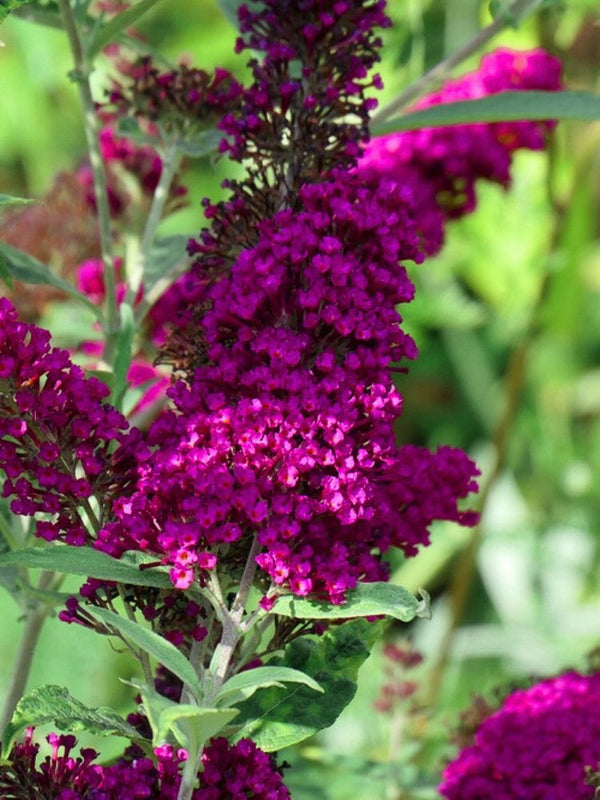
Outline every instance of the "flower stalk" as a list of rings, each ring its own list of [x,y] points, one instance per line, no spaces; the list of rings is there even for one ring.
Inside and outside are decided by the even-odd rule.
[[[32,666],[37,645],[45,622],[52,611],[51,604],[34,601],[27,611],[22,635],[17,654],[12,668],[0,717],[0,737],[10,722],[17,705],[24,693]],[[41,591],[50,588],[56,573],[48,571],[41,574],[38,587]]]
[[[98,120],[91,89],[90,78],[92,68],[85,55],[76,20],[69,0],[59,0],[59,6],[65,30],[69,41],[74,63],[72,78],[76,82],[83,111],[84,128],[89,157],[93,175],[94,191],[104,271],[104,280],[106,296],[106,318],[104,324],[106,347],[104,356],[107,362],[112,364],[119,327],[119,317],[117,304],[109,204],[105,168],[100,149]]]

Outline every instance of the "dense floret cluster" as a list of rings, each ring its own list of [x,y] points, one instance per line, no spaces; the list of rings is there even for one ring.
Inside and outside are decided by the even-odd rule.
[[[159,123],[161,127],[171,130],[175,126],[176,130],[184,128],[193,122],[202,123],[204,127],[215,121],[234,105],[243,89],[226,69],[217,69],[214,74],[182,64],[178,68],[164,72],[160,71],[148,55],[134,63],[126,65],[127,82],[115,81],[109,95],[109,103],[122,114],[134,114],[144,120]]]
[[[125,443],[128,424],[123,415],[104,402],[110,393],[106,385],[94,377],[87,377],[82,369],[73,364],[67,352],[50,346],[50,334],[36,326],[19,321],[13,307],[6,298],[0,298],[0,458],[5,476],[2,495],[11,499],[10,508],[16,514],[31,516],[42,513],[47,517],[37,522],[36,535],[48,540],[63,538],[69,543],[80,545],[90,541],[90,535],[82,520],[81,512],[89,524],[97,530],[101,523],[97,513],[89,502],[92,495],[108,497],[113,479],[111,472],[111,446]],[[127,446],[132,445],[137,433],[130,433]],[[119,455],[125,456],[126,446]]]
[[[230,268],[241,251],[257,243],[257,225],[283,208],[296,206],[298,193],[302,186],[322,179],[332,168],[352,165],[360,151],[359,143],[368,137],[369,112],[378,104],[369,92],[381,86],[381,78],[368,72],[378,62],[381,40],[375,31],[391,24],[384,12],[385,0],[358,3],[347,0],[267,0],[254,10],[244,5],[239,10],[241,35],[237,44],[238,52],[249,50],[256,54],[249,62],[253,80],[240,96],[237,108],[224,115],[219,127],[227,135],[221,144],[221,151],[244,164],[246,178],[225,184],[232,190],[231,200],[214,205],[206,201],[206,215],[211,221],[211,227],[202,232],[198,242],[190,242],[190,253],[199,255],[197,277],[201,284],[209,273]]]
[[[283,783],[281,773],[276,767],[273,758],[261,750],[250,739],[243,739],[233,746],[224,738],[212,739],[203,752],[202,759],[203,770],[200,775],[200,788],[193,796],[193,800],[290,800],[291,795]]]
[[[33,730],[29,728],[25,741],[14,746],[9,764],[0,765],[0,792],[3,800],[133,800],[176,800],[181,782],[180,767],[188,758],[187,751],[166,744],[154,749],[154,759],[147,757],[135,744],[127,750],[125,756],[108,766],[97,764],[98,752],[84,747],[77,756],[73,754],[76,743],[75,736],[50,734],[47,738],[53,752],[39,762],[39,745],[33,742]],[[193,791],[192,800],[289,800],[290,795],[272,758],[258,748],[251,740],[243,739],[233,746],[221,738],[209,741],[202,754],[203,770],[198,777],[198,787]]]
[[[588,766],[596,769],[600,761],[600,674],[586,675],[570,672],[561,676],[545,680],[528,689],[515,692],[506,699],[500,709],[485,719],[477,731],[473,745],[463,749],[455,761],[446,767],[439,791],[446,800],[576,800],[591,800],[594,796],[594,789],[585,783],[585,770]]]
[[[453,519],[469,525],[475,517],[459,511],[455,501],[474,489],[474,464],[459,451],[443,447],[435,454],[412,446],[396,447],[392,427],[401,410],[401,398],[391,379],[388,364],[416,356],[415,344],[400,328],[395,305],[412,299],[414,289],[398,259],[400,253],[421,259],[408,196],[396,187],[376,193],[362,187],[358,179],[342,177],[303,189],[303,212],[284,211],[261,223],[259,244],[241,254],[229,275],[213,283],[208,293],[212,307],[201,321],[208,363],[196,369],[189,385],[181,381],[169,391],[177,410],[160,418],[149,432],[149,444],[158,446],[153,456],[141,465],[138,492],[115,506],[119,521],[103,529],[98,544],[113,555],[142,546],[167,557],[175,584],[187,589],[201,570],[216,567],[219,548],[235,558],[237,541],[245,554],[254,535],[262,549],[257,561],[276,585],[286,584],[297,594],[319,593],[338,603],[359,578],[375,580],[387,577],[379,555],[393,545],[414,556],[418,545],[428,543],[428,528],[433,519]]]

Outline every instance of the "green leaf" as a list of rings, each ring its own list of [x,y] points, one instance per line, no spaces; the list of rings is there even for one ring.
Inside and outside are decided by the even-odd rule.
[[[132,585],[172,588],[172,584],[166,571],[158,571],[154,569],[140,569],[145,561],[127,553],[120,559],[116,559],[102,552],[89,547],[80,547],[58,544],[54,544],[48,547],[36,547],[17,550],[0,555],[0,567],[13,565],[77,575]]]
[[[33,199],[21,198],[8,195],[0,193],[0,208],[5,207],[29,205],[34,204],[39,201]]]
[[[132,141],[139,144],[149,145],[155,148],[159,145],[159,137],[143,132],[136,117],[122,117],[117,124],[117,132]]]
[[[194,139],[183,139],[177,141],[177,148],[184,154],[193,158],[197,158],[204,157],[217,151],[219,143],[223,138],[223,133],[216,129],[210,129],[197,134]]]
[[[385,615],[407,623],[416,617],[418,609],[418,601],[406,588],[389,583],[375,582],[373,583],[359,583],[356,588],[346,593],[346,602],[341,605],[334,605],[330,602],[307,599],[291,595],[281,596],[275,604],[271,612],[283,616],[301,619],[344,619]]]
[[[118,38],[120,34],[124,32],[126,28],[133,26],[143,15],[157,4],[161,0],[142,0],[116,16],[106,24],[100,27],[92,36],[87,45],[86,52],[88,59],[93,60],[98,53],[105,47],[113,41]]]
[[[157,239],[152,246],[143,278],[145,293],[146,298],[155,285],[171,272],[179,263],[187,267],[189,260],[186,249],[188,242],[193,235],[178,234]],[[161,289],[161,293],[167,288]],[[157,299],[153,296],[153,302]]]
[[[19,569],[14,565],[8,565],[6,566],[0,566],[0,586],[3,586],[15,599],[18,592],[18,587]],[[13,542],[13,537],[9,522],[5,517],[3,510],[5,509],[0,509],[0,555],[9,551]]]
[[[0,243],[0,261],[3,261],[5,268],[13,278],[28,284],[44,284],[54,286],[86,305],[98,318],[102,312],[83,294],[76,289],[72,284],[59,276],[52,273],[50,269],[36,259],[20,250],[4,243]]]
[[[332,724],[356,692],[357,675],[371,648],[381,635],[381,624],[354,620],[340,626],[336,626],[321,636],[302,636],[288,645],[282,658],[274,660],[270,663],[300,671],[318,682],[325,694],[316,694],[311,688],[299,686],[292,689],[275,687],[260,689],[248,700],[239,705],[240,715],[235,721],[242,724],[235,735],[237,740],[250,736],[261,749],[272,752],[304,740],[318,731]]]
[[[14,287],[14,282],[9,268],[6,260],[1,250],[0,251],[0,279],[9,287],[12,291]]]
[[[4,21],[10,12],[19,8],[23,6],[28,3],[32,2],[34,0],[0,0],[0,24]]]
[[[11,721],[3,733],[2,752],[7,756],[14,742],[27,727],[52,722],[60,729],[72,732],[85,730],[97,735],[108,736],[122,736],[131,740],[140,738],[139,733],[112,709],[107,707],[89,708],[71,695],[65,687],[54,685],[47,685],[35,689],[20,700]]]
[[[197,700],[201,703],[203,693],[201,685],[192,666],[183,654],[172,644],[164,638],[145,627],[104,608],[93,607],[88,609],[93,615],[106,624],[116,629],[127,639],[131,641],[162,664],[185,683],[195,695]]]
[[[132,345],[135,333],[135,321],[132,307],[129,303],[123,302],[120,307],[120,313],[121,321],[119,333],[117,338],[114,365],[113,369],[114,373],[114,383],[112,392],[111,401],[117,408],[120,408],[123,397],[127,388],[127,375],[131,364],[132,354]]]
[[[225,682],[215,698],[215,704],[229,706],[247,699],[258,689],[273,686],[284,688],[285,682],[301,683],[318,692],[324,692],[316,681],[304,673],[288,667],[276,666],[266,666],[247,670],[237,674]]]
[[[159,716],[157,728],[155,735],[157,741],[163,743],[168,740],[171,732],[182,746],[187,747],[191,737],[198,744],[205,742],[217,734],[237,716],[239,710],[232,708],[205,708],[193,705],[173,703],[170,707],[163,709]]]
[[[571,120],[594,121],[600,119],[600,96],[586,91],[564,91],[560,92],[540,91],[514,91],[504,92],[474,100],[440,104],[412,112],[374,126],[372,135],[382,135],[393,132],[414,130],[422,128],[482,122],[534,120]]]
[[[561,225],[558,244],[553,255],[556,261],[556,267],[549,277],[543,305],[540,314],[540,319],[548,329],[566,341],[576,342],[583,332],[582,319],[585,313],[585,302],[589,291],[581,278],[581,265],[585,259],[595,235],[595,224],[594,215],[590,213],[595,201],[595,188],[589,171],[585,175],[581,169],[573,185]]]
[[[191,744],[195,744],[197,749],[200,744],[220,732],[238,713],[237,709],[227,709],[207,708],[183,703],[176,703],[157,692],[153,687],[136,680],[127,681],[138,689],[142,697],[143,707],[153,732],[153,745],[157,746],[169,740],[171,733],[182,747],[189,749]]]

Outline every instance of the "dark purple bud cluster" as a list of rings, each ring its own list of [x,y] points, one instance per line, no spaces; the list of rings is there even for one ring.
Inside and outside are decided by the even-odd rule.
[[[236,102],[242,91],[242,87],[226,69],[218,69],[212,74],[200,69],[193,68],[183,63],[173,70],[162,72],[154,65],[150,57],[146,56],[127,66],[127,83],[115,81],[108,98],[110,104],[121,114],[134,114],[146,121],[158,122],[167,128],[172,125],[179,127],[186,122],[202,123],[206,127],[216,123]]]
[[[243,162],[247,173],[244,179],[226,184],[233,190],[233,199],[215,206],[207,202],[206,213],[212,221],[211,229],[202,233],[200,242],[190,242],[190,253],[202,253],[200,273],[227,268],[235,259],[239,250],[256,244],[256,225],[285,207],[295,207],[299,189],[305,184],[323,179],[332,168],[352,165],[360,153],[360,143],[368,138],[368,115],[377,102],[370,94],[381,85],[381,79],[368,73],[379,58],[380,39],[374,30],[390,25],[383,0],[335,0],[264,0],[256,12],[243,5],[239,10],[242,35],[237,44],[238,51],[250,50],[263,56],[249,61],[254,81],[242,94],[235,109],[224,116],[219,127],[228,135],[221,144],[221,150],[234,160]]]

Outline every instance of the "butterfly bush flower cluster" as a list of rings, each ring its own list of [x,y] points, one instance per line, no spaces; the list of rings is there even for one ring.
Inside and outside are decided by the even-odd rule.
[[[11,499],[10,508],[16,514],[31,516],[43,514],[46,518],[36,522],[36,535],[47,540],[61,538],[73,545],[90,544],[91,538],[84,520],[97,530],[102,521],[90,503],[92,496],[109,497],[119,459],[112,463],[111,446],[128,443],[120,451],[121,461],[136,437],[135,432],[125,436],[128,424],[123,415],[105,402],[110,392],[104,383],[93,377],[87,377],[82,369],[72,363],[67,352],[50,346],[50,334],[36,326],[19,321],[13,307],[5,297],[0,299],[0,457],[5,475],[2,494]]]
[[[600,759],[600,674],[586,675],[570,672],[560,676],[544,680],[528,689],[516,691],[505,700],[500,708],[485,719],[478,728],[473,744],[464,748],[455,760],[446,767],[439,793],[448,800],[579,800],[592,800],[595,790],[586,783],[586,767],[597,769]]]
[[[401,398],[390,377],[389,364],[416,356],[415,344],[400,328],[395,305],[412,300],[413,288],[399,259],[422,260],[410,192],[363,188],[360,178],[337,167],[323,174],[323,164],[309,165],[314,182],[307,182],[294,194],[294,209],[288,208],[285,196],[295,185],[286,172],[273,176],[274,185],[261,186],[257,198],[269,204],[275,191],[283,208],[261,220],[253,231],[255,246],[243,248],[229,268],[218,252],[223,243],[212,228],[191,250],[198,254],[194,273],[205,300],[193,341],[202,342],[203,355],[188,365],[187,376],[169,391],[176,409],[162,416],[149,431],[148,442],[156,451],[140,465],[137,492],[115,503],[116,520],[101,531],[97,545],[115,557],[125,550],[144,548],[164,556],[175,585],[185,589],[220,561],[243,566],[252,540],[258,543],[257,563],[275,587],[287,587],[297,595],[319,594],[338,604],[359,579],[378,580],[388,576],[380,555],[394,545],[412,556],[428,539],[428,529],[433,519],[450,519],[471,525],[475,516],[458,510],[457,500],[475,489],[473,463],[458,451],[443,447],[436,454],[410,446],[396,447],[392,428],[401,410]],[[342,109],[364,119],[371,103],[364,98],[366,69],[374,59],[371,24],[384,23],[381,3],[366,7],[369,24],[357,25],[356,7],[341,1],[330,14],[315,2],[302,4],[305,18],[319,24],[290,27],[268,2],[265,11],[241,16],[250,44],[267,52],[260,68],[255,62],[256,84],[246,92],[239,116],[229,115],[225,124],[234,158],[256,156],[258,142],[275,165],[279,161],[280,135],[275,144],[249,124],[249,104],[255,103],[257,119],[269,113],[284,126],[302,128],[308,89],[298,82],[285,100],[276,92],[275,65],[285,75],[300,54],[311,60],[314,40],[323,35],[339,58],[339,70],[319,83],[320,95],[309,94],[314,132],[298,146],[308,153],[318,132],[343,143],[342,161],[359,153],[345,123],[335,123]],[[243,217],[247,186],[238,186],[233,201],[208,211],[221,233],[234,209]],[[326,106],[332,121],[325,124],[316,111]],[[258,36],[274,26],[276,37]],[[366,66],[355,61],[363,52]]]
[[[75,736],[51,734],[46,738],[53,751],[40,762],[38,744],[33,742],[33,729],[29,729],[25,741],[14,746],[9,763],[0,767],[0,792],[3,800],[113,800],[177,800],[181,780],[180,767],[188,758],[187,751],[165,744],[154,749],[154,759],[149,757],[136,745],[129,746],[124,756],[111,765],[96,764],[98,753],[90,748],[83,748],[75,755]],[[289,800],[290,795],[272,758],[246,738],[233,745],[222,737],[209,741],[202,754],[203,771],[199,774],[199,785],[192,795],[192,800]]]
[[[428,542],[431,523],[442,518],[472,525],[476,516],[459,508],[458,501],[476,488],[474,464],[460,451],[442,446],[437,452],[395,443],[394,425],[402,410],[402,399],[390,373],[390,363],[402,365],[417,355],[414,343],[401,328],[397,305],[410,302],[414,291],[402,262],[419,262],[440,244],[445,190],[439,186],[440,164],[464,187],[481,177],[506,181],[510,154],[516,146],[541,147],[546,123],[519,123],[441,131],[399,135],[390,151],[389,141],[370,143],[356,167],[356,159],[366,144],[368,115],[374,103],[367,95],[379,80],[368,76],[380,44],[372,29],[388,25],[381,2],[362,4],[305,0],[281,6],[271,0],[255,13],[242,6],[240,50],[251,48],[264,57],[250,61],[255,83],[240,93],[225,79],[227,103],[235,93],[237,105],[220,123],[227,136],[222,150],[250,165],[247,179],[230,183],[232,199],[205,209],[211,225],[189,248],[196,261],[186,280],[197,299],[165,346],[165,353],[183,377],[168,390],[174,408],[160,416],[149,430],[134,469],[130,465],[121,494],[114,500],[111,517],[98,533],[96,546],[117,558],[130,549],[153,553],[169,566],[173,586],[184,590],[219,566],[229,570],[244,566],[251,548],[255,552],[262,589],[323,597],[340,604],[359,580],[383,580],[388,574],[381,555],[394,546],[410,556]],[[509,87],[557,87],[557,62],[538,52],[518,56],[504,52],[486,61],[482,72],[453,83],[425,103],[480,95]],[[429,217],[438,215],[437,244],[423,235]],[[485,152],[495,167],[481,163]],[[393,151],[396,166],[384,160]]]
[[[399,328],[394,305],[412,298],[412,286],[397,262],[399,250],[418,256],[418,243],[409,214],[390,208],[356,182],[328,181],[302,190],[305,212],[283,211],[261,224],[259,245],[243,252],[227,277],[215,282],[208,293],[213,305],[202,321],[209,363],[196,369],[189,383],[180,382],[169,392],[178,410],[160,418],[149,433],[149,443],[162,446],[143,466],[138,492],[115,507],[120,522],[105,527],[98,540],[115,556],[120,539],[125,550],[144,540],[152,551],[170,553],[175,581],[187,588],[197,571],[216,566],[215,547],[239,543],[247,551],[247,531],[253,531],[263,551],[256,560],[277,586],[286,584],[297,594],[321,593],[338,603],[361,576],[373,581],[387,576],[378,555],[394,544],[412,555],[426,541],[432,519],[447,518],[469,523],[473,517],[456,509],[456,499],[474,488],[472,464],[460,453],[443,447],[436,455],[410,446],[395,447],[393,429],[402,401],[390,378],[388,363],[416,355],[412,341]],[[228,558],[235,558],[236,546],[228,549]]]

